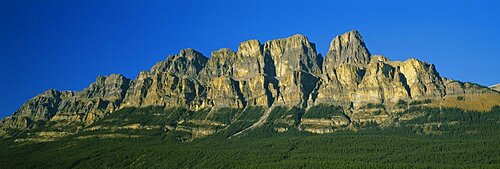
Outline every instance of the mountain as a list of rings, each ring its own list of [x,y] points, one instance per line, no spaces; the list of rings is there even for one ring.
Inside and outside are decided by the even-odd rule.
[[[143,71],[133,80],[117,74],[106,76],[99,76],[94,83],[81,91],[66,91],[48,90],[32,98],[25,103],[12,115],[1,120],[0,125],[0,135],[4,137],[15,137],[19,140],[40,141],[48,141],[85,131],[97,130],[109,128],[132,129],[148,129],[182,132],[189,132],[189,140],[219,133],[239,123],[242,125],[226,137],[234,137],[269,123],[279,124],[272,128],[279,133],[293,129],[313,133],[329,133],[358,124],[369,123],[384,126],[396,125],[401,118],[402,113],[414,107],[447,108],[457,108],[474,111],[489,111],[495,106],[500,105],[500,93],[487,87],[471,83],[457,81],[440,76],[434,65],[413,58],[403,61],[392,61],[381,55],[372,55],[366,46],[360,33],[354,30],[334,37],[324,59],[317,53],[315,44],[309,41],[307,37],[298,34],[287,38],[271,40],[262,44],[257,39],[240,43],[237,52],[226,48],[212,52],[209,58],[193,49],[185,49],[157,63],[148,71]],[[139,109],[153,109],[158,107],[162,110],[175,111],[178,115],[164,119],[170,122],[148,126],[139,121],[135,123],[118,122],[105,125],[106,119],[110,120],[116,112],[131,111]],[[162,118],[145,114],[148,118],[157,120]],[[412,114],[413,118],[420,115]],[[21,133],[34,133],[28,135]]]

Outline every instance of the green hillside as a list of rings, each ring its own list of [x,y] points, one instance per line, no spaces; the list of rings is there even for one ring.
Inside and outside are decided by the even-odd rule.
[[[93,124],[86,129],[99,126],[101,129],[89,130],[82,129],[76,134],[64,137],[51,142],[15,142],[13,138],[3,140],[0,145],[0,168],[320,168],[500,168],[500,108],[496,107],[490,112],[472,112],[455,109],[412,108],[400,114],[401,119],[392,126],[384,127],[373,125],[349,126],[330,134],[313,134],[300,131],[298,122],[304,113],[312,117],[322,117],[325,112],[309,112],[316,110],[324,110],[324,107],[307,111],[296,108],[276,108],[271,114],[266,124],[253,130],[242,136],[228,139],[229,136],[248,127],[259,119],[264,110],[258,107],[242,109],[226,109],[216,112],[203,111],[195,112],[179,109],[163,109],[158,107],[134,108],[120,110]],[[209,128],[218,132],[213,135],[191,140],[191,133],[168,129],[163,126],[187,128],[192,127]],[[192,124],[193,119],[211,120],[217,126],[206,124]],[[134,123],[152,128],[108,128],[112,126],[133,126]],[[289,130],[279,133],[273,129],[277,126],[291,126]],[[420,114],[415,118],[405,118],[412,114]]]

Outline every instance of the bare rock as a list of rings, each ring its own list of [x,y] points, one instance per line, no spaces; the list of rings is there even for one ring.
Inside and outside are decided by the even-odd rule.
[[[286,38],[269,41],[265,43],[264,48],[265,57],[268,57],[271,61],[265,63],[268,68],[267,75],[271,77],[275,77],[277,87],[278,95],[275,101],[280,104],[306,106],[309,95],[315,87],[321,73],[320,67],[321,63],[320,58],[316,53],[316,49],[314,44],[309,42],[309,41],[304,35],[296,35]]]

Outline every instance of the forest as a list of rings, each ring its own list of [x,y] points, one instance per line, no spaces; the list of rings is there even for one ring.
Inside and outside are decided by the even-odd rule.
[[[165,132],[163,128],[159,130],[138,130],[86,131],[51,142],[31,143],[18,143],[11,139],[5,139],[0,142],[0,168],[500,168],[500,107],[496,106],[490,112],[476,112],[457,109],[442,109],[419,107],[412,107],[400,114],[424,113],[420,116],[409,120],[400,120],[393,125],[384,127],[377,125],[365,126],[356,130],[341,130],[328,134],[313,134],[301,131],[296,127],[284,132],[278,133],[272,128],[283,124],[272,123],[273,120],[286,117],[293,122],[292,126],[297,126],[302,116],[313,117],[322,117],[343,114],[339,108],[320,107],[307,111],[296,108],[277,108],[272,112],[266,125],[255,129],[240,137],[228,139],[229,136],[249,126],[261,116],[265,109],[257,107],[244,110],[234,109],[225,109],[209,116],[203,116],[203,113],[179,109],[165,109],[156,107],[140,108],[127,108],[114,113],[91,126],[110,126],[125,123],[132,123],[195,126],[187,121],[177,125],[178,121],[200,118],[211,119],[232,125],[213,135],[188,141],[189,133],[178,131]],[[81,136],[109,132],[141,136],[126,138],[83,138]],[[166,116],[157,115],[162,113]]]

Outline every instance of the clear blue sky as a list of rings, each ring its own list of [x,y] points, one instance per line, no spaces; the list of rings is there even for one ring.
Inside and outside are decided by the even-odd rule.
[[[94,81],[98,75],[107,75],[113,73],[119,73],[133,79],[140,71],[149,69],[155,62],[165,59],[168,54],[174,54],[184,48],[194,48],[208,56],[210,52],[225,47],[236,50],[239,42],[255,38],[262,42],[299,33],[308,36],[311,41],[317,44],[318,53],[326,53],[331,39],[336,35],[354,29],[360,30],[368,47],[373,54],[382,54],[393,60],[403,60],[413,57],[435,64],[441,75],[458,80],[475,82],[484,85],[500,83],[499,68],[500,55],[497,51],[500,47],[500,1],[448,1],[422,0],[405,3],[398,1],[375,1],[371,2],[355,1],[243,1],[160,1],[130,1],[56,0],[44,1],[0,0],[0,99],[0,118],[9,115],[30,98],[50,88],[61,90],[81,90]]]

